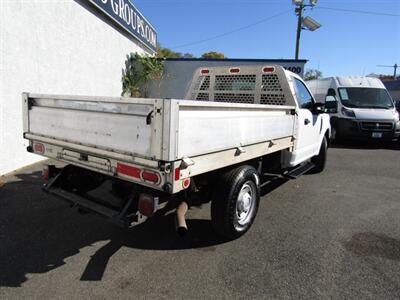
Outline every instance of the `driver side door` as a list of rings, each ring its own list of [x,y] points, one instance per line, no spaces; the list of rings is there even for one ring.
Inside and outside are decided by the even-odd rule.
[[[293,166],[298,164],[318,154],[319,150],[321,129],[322,129],[321,122],[321,114],[313,113],[315,102],[312,95],[302,80],[301,80],[293,76],[292,81],[296,97],[299,107],[298,111],[297,138],[295,144],[295,149],[292,156],[290,164]]]

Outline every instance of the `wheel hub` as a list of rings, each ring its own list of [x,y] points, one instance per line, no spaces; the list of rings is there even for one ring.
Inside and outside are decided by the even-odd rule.
[[[238,209],[241,213],[243,212],[247,212],[249,209],[251,205],[251,195],[248,193],[247,193],[243,195],[242,199],[240,199],[238,205]]]
[[[242,187],[237,199],[236,209],[237,221],[237,222],[239,226],[243,226],[250,221],[252,213],[255,200],[255,194],[250,184],[246,182]]]

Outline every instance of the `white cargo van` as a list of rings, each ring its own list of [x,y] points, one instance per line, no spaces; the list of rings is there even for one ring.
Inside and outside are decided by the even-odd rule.
[[[332,77],[316,80],[307,81],[308,86],[313,93],[317,102],[321,102],[326,104],[326,111],[331,115],[332,138],[368,139],[385,140],[389,141],[398,139],[400,135],[400,127],[399,114],[395,108],[394,103],[382,82],[379,79],[370,77],[355,77]]]

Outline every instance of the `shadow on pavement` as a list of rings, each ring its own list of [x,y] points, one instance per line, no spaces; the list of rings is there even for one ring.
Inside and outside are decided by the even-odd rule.
[[[400,240],[394,239],[388,236],[382,234],[378,234],[371,232],[364,232],[353,235],[351,239],[343,244],[344,244],[345,249],[359,256],[372,256],[384,258],[394,260],[400,260]]]
[[[81,277],[82,281],[96,281],[101,280],[107,266],[108,260],[123,247],[143,249],[160,250],[174,250],[198,248],[204,248],[206,252],[208,248],[226,242],[215,234],[209,220],[189,219],[187,222],[189,230],[188,234],[182,238],[177,235],[174,229],[174,217],[172,214],[165,217],[156,217],[149,220],[145,223],[134,228],[128,231],[121,230],[117,233],[113,234],[109,242],[94,254],[87,265]]]
[[[27,274],[45,273],[55,269],[65,264],[65,259],[79,253],[83,248],[91,246],[98,242],[107,241],[107,244],[96,251],[87,264],[80,279],[86,281],[101,280],[106,269],[109,259],[123,247],[149,250],[175,250],[201,248],[207,251],[216,245],[227,242],[214,233],[210,220],[194,219],[188,219],[189,234],[181,239],[175,232],[174,214],[160,217],[153,217],[146,222],[129,230],[119,228],[98,217],[92,216],[82,216],[62,201],[54,198],[41,191],[42,180],[39,172],[29,174],[20,174],[0,187],[0,286],[18,287],[27,280]],[[268,177],[262,189],[262,196],[283,184],[286,180]]]
[[[264,196],[283,185],[284,184],[290,180],[282,177],[277,175],[278,176],[269,175],[265,175],[262,177],[262,181],[260,193],[260,194],[262,198]]]
[[[398,141],[394,142],[380,141],[358,141],[344,140],[342,141],[334,142],[333,141],[329,148],[348,149],[373,150],[385,149],[388,150],[400,150],[400,142]]]
[[[82,275],[81,280],[101,280],[109,259],[115,253],[122,247],[157,250],[175,250],[197,248],[205,248],[227,242],[215,234],[209,220],[191,219],[187,221],[190,231],[186,237],[181,238],[176,234],[173,214],[163,217],[155,217],[140,225],[128,230],[117,227],[96,216],[82,216],[62,201],[49,196],[41,191],[42,180],[39,172],[17,175],[16,178],[0,187],[0,286],[19,286],[27,280],[26,274],[45,273],[65,264],[65,259],[79,253],[82,248],[90,246],[99,241],[109,241],[106,245],[99,249],[91,258]]]

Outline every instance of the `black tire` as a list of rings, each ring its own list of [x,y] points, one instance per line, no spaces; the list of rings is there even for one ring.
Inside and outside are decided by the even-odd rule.
[[[229,171],[221,176],[212,195],[211,210],[211,217],[214,230],[220,235],[228,239],[235,239],[247,232],[253,223],[257,213],[260,199],[260,193],[259,184],[260,180],[257,172],[255,168],[251,166],[244,165]]]
[[[327,156],[327,152],[328,144],[326,136],[325,135],[321,144],[320,150],[318,155],[313,157],[311,160],[311,162],[315,164],[315,166],[311,171],[311,173],[315,174],[317,173],[321,173],[325,168]]]

